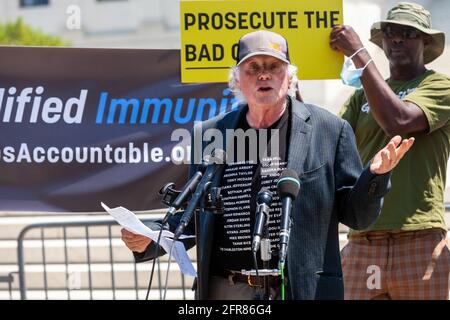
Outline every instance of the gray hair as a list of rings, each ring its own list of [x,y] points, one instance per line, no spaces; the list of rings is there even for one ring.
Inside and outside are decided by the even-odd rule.
[[[242,92],[238,89],[237,84],[238,79],[239,81],[239,75],[240,71],[239,66],[234,66],[230,68],[229,75],[229,90],[233,93],[239,104],[246,103],[245,97],[243,96]],[[297,74],[297,67],[288,63],[288,73],[291,80],[290,86],[289,86],[287,94],[290,96],[295,98],[298,81]]]

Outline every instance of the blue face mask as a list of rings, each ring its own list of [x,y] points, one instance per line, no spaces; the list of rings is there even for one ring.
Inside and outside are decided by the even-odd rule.
[[[357,88],[361,88],[362,84],[360,79],[364,70],[364,68],[356,69],[351,59],[346,59],[346,61],[344,62],[342,70],[340,75],[342,80],[345,85],[351,86]]]
[[[372,62],[372,59],[369,60],[364,67],[357,69],[354,64],[352,60],[352,58],[364,48],[361,48],[352,55],[352,56],[345,60],[340,76],[344,84],[355,87],[356,88],[360,89],[362,85],[360,79],[363,73],[363,72],[370,62]]]

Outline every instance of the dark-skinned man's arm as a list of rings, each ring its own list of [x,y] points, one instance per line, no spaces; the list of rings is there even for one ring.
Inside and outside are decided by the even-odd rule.
[[[413,103],[401,100],[392,90],[385,81],[373,62],[370,62],[367,66],[362,75],[361,80],[366,98],[371,108],[371,112],[374,118],[383,130],[388,136],[401,135],[405,135],[418,132],[425,132],[429,130],[428,120],[420,107]],[[332,49],[343,53],[347,56],[351,56],[359,49],[363,47],[363,45],[355,31],[350,26],[335,26],[330,35],[330,45]],[[362,50],[352,58],[356,68],[362,68],[370,61],[371,57],[367,50]]]

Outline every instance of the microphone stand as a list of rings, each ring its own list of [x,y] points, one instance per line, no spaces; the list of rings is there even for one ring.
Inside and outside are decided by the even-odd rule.
[[[205,191],[200,201],[199,207],[194,211],[195,230],[196,244],[198,245],[200,242],[200,236],[199,238],[200,230],[200,219],[201,215],[205,214],[205,209],[215,214],[223,214],[223,205],[221,195],[221,189],[218,187],[209,188],[211,187],[211,181],[205,185]],[[196,289],[198,298],[203,296],[203,291],[202,287],[199,282],[198,274],[203,274],[203,267],[201,263],[198,262],[202,261],[201,259],[201,248],[197,246],[196,254],[197,258],[197,280]]]
[[[264,236],[261,241],[261,245],[260,249],[261,259],[263,262],[263,270],[268,270],[269,268],[269,263],[271,259],[271,245],[269,235],[268,225],[269,215],[267,221],[267,222],[264,227]],[[270,288],[269,279],[269,274],[266,274],[262,277],[264,277],[264,300],[271,300]]]
[[[249,271],[243,269],[241,272],[242,274],[250,276],[263,276],[263,295],[262,300],[272,300],[270,289],[269,276],[279,276],[281,272],[277,269],[269,269],[270,265],[271,256],[271,244],[269,236],[269,224],[270,216],[268,213],[265,223],[263,227],[263,236],[260,243],[260,251],[261,259],[263,263],[263,269],[259,270],[253,269]],[[257,294],[256,298],[257,300],[261,299]]]
[[[209,189],[210,183],[209,183],[205,185],[205,191],[203,194],[202,198],[201,198],[199,207],[194,212],[195,230],[196,244],[200,243],[199,231],[200,227],[200,217],[204,214],[205,204],[206,206],[207,189]],[[199,282],[199,275],[204,273],[201,272],[203,268],[201,263],[198,262],[202,261],[201,259],[201,251],[198,246],[196,250],[197,262],[197,280],[196,291],[197,297],[202,297],[202,287]]]

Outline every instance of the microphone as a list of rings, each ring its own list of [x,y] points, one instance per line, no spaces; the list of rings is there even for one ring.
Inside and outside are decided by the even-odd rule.
[[[292,204],[295,200],[298,193],[300,189],[300,184],[298,175],[295,171],[290,169],[285,169],[282,173],[277,183],[277,190],[282,202],[282,214],[280,226],[280,247],[279,262],[282,266],[285,263],[290,233],[291,218],[290,217],[292,209]]]
[[[268,221],[268,217],[271,203],[273,199],[272,193],[269,189],[262,187],[257,196],[257,212],[253,237],[252,248],[252,252],[255,253],[258,251],[260,244],[261,238],[263,235],[265,225]]]
[[[177,240],[181,235],[186,227],[189,223],[199,202],[208,188],[211,181],[213,177],[225,162],[226,158],[226,154],[224,150],[220,149],[215,149],[213,150],[204,174],[201,180],[197,186],[195,191],[191,198],[187,207],[181,218],[178,226],[174,234],[174,240]]]
[[[202,177],[205,170],[209,162],[209,155],[203,159],[202,163],[198,166],[198,170],[195,173],[189,180],[178,195],[169,208],[163,220],[162,219],[162,224],[166,224],[170,216],[175,214],[176,212],[182,205],[186,200],[195,190]]]

